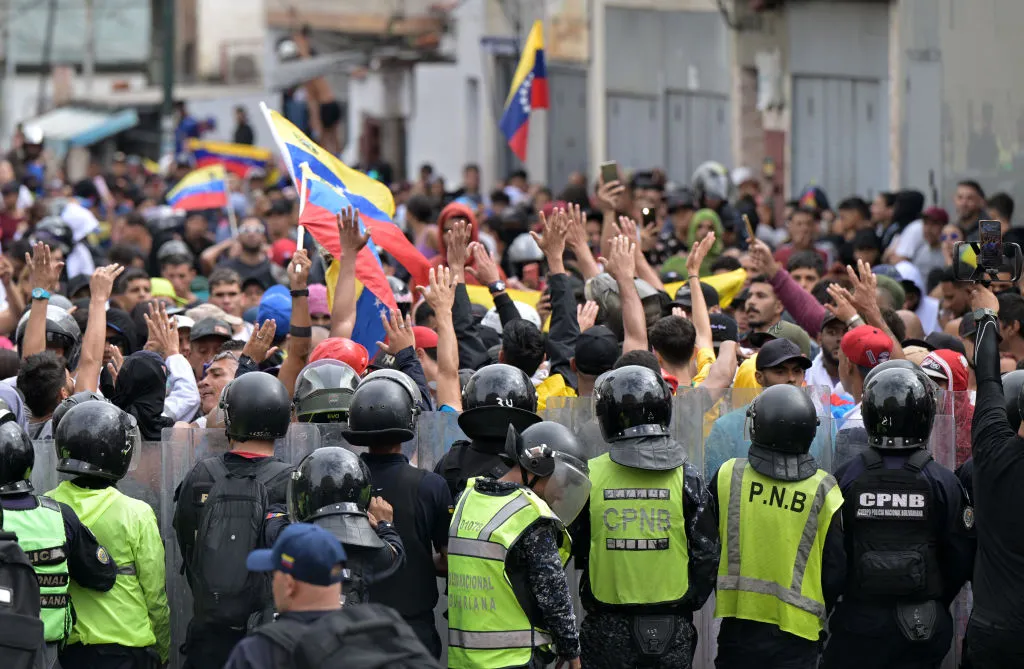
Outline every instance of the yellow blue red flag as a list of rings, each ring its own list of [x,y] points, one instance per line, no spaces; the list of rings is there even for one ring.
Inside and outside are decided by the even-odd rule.
[[[221,208],[226,207],[228,200],[226,178],[226,172],[223,165],[217,164],[206,167],[202,167],[187,174],[168,192],[166,198],[168,205],[176,209],[188,211]]]
[[[520,60],[514,74],[499,126],[514,154],[521,160],[526,160],[530,114],[534,109],[549,109],[549,94],[546,70],[543,35],[543,22],[538,20],[534,22],[521,54]]]
[[[244,179],[248,176],[251,170],[260,169],[267,173],[271,167],[272,152],[266,148],[247,145],[196,139],[190,139],[187,147],[194,157],[195,163],[198,167],[202,167],[219,164],[224,166],[227,171]]]

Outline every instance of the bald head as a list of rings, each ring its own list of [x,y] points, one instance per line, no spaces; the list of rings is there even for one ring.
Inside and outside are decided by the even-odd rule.
[[[904,323],[907,339],[924,339],[925,335],[922,324],[920,319],[913,311],[902,309],[897,311],[897,314]]]

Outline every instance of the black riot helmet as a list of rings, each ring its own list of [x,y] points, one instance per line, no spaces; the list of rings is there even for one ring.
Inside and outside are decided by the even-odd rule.
[[[904,359],[894,359],[878,365],[871,369],[865,377],[864,382],[864,386],[877,372],[897,368],[912,370],[917,370],[921,368],[910,360]]]
[[[284,386],[276,377],[264,372],[248,372],[229,383],[222,394],[219,405],[224,412],[224,417],[227,437],[231,440],[239,442],[260,440],[267,441],[286,436],[291,417],[291,404]]]
[[[58,214],[45,217],[37,223],[31,235],[30,240],[33,244],[41,242],[62,252],[65,258],[70,254],[74,244],[74,235],[69,225]]]
[[[651,436],[667,436],[672,413],[672,391],[661,375],[646,367],[635,365],[629,365],[603,373],[595,383],[593,394],[594,414],[598,421],[605,441],[610,442],[634,437]]]
[[[109,402],[86,401],[68,410],[55,432],[54,439],[58,457],[57,471],[115,481],[120,480],[127,472],[134,452],[141,441],[141,435],[135,418]]]
[[[108,400],[98,393],[93,391],[86,390],[77,392],[60,402],[51,417],[51,427],[55,434],[61,420],[68,411],[73,407],[85,402],[94,401],[107,402]]]
[[[371,474],[368,467],[362,459],[352,452],[340,447],[323,447],[315,450],[303,459],[293,473],[289,483],[287,498],[289,516],[292,522],[314,523],[331,531],[343,544],[370,547],[381,546],[382,542],[369,523],[367,511],[372,494]]]
[[[346,421],[351,399],[359,383],[359,376],[348,364],[332,359],[321,359],[308,364],[300,373],[295,383],[294,404],[297,418],[301,422],[326,423],[338,423]]]
[[[1003,389],[1005,409],[1010,426],[1014,432],[1018,432],[1022,417],[1022,407],[1024,407],[1024,370],[1015,370],[1002,375],[1001,381]]]
[[[862,415],[870,446],[882,449],[904,449],[921,447],[927,444],[936,412],[935,384],[920,368],[908,369],[903,366],[893,366],[885,369],[878,369],[865,384],[862,399]],[[884,363],[879,368],[891,364]]]
[[[749,406],[746,414],[750,421],[750,439],[752,443],[767,449],[781,453],[804,454],[808,452],[815,437],[819,421],[814,404],[802,389],[786,384],[769,387],[757,396]]]
[[[394,378],[382,376],[363,380],[353,395],[349,411],[348,428],[341,433],[350,444],[362,446],[399,444],[411,440],[415,435],[415,427],[417,408],[416,399],[405,384]]]
[[[47,348],[60,348],[67,362],[68,368],[72,370],[76,368],[81,345],[81,330],[77,322],[72,315],[60,307],[48,303],[46,311],[46,328],[45,332]],[[15,341],[19,354],[22,350],[23,340],[29,317],[31,311],[26,311],[19,321],[16,330]]]
[[[9,420],[0,425],[0,496],[25,493],[30,493],[33,489],[29,479],[35,461],[33,444],[25,430],[13,420]]]
[[[571,430],[561,424],[543,421],[526,428],[520,435],[512,425],[508,425],[504,452],[500,457],[511,466],[519,465],[523,484],[532,489],[540,479],[548,479],[540,495],[563,524],[567,525],[573,522],[587,502],[591,487],[585,449]]]
[[[532,382],[523,370],[505,364],[493,364],[482,368],[475,372],[465,386],[462,395],[463,411],[458,418],[459,427],[472,439],[504,439],[509,425],[514,426],[519,433],[542,419],[536,414],[537,404],[536,392]]]

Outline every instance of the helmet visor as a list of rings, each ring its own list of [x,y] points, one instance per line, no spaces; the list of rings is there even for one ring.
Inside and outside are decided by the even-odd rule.
[[[545,487],[543,497],[553,511],[566,527],[574,521],[588,501],[591,487],[591,483],[586,473],[580,469],[575,458],[567,458],[556,452],[555,457],[555,468]]]

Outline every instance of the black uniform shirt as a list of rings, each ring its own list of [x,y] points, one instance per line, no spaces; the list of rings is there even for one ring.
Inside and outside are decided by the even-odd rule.
[[[1014,630],[1024,630],[1024,608],[1021,603],[1024,592],[1024,457],[1024,440],[1012,431],[1006,416],[1003,392],[999,373],[998,322],[988,315],[979,321],[975,358],[977,396],[972,426],[973,498],[975,505],[978,550],[972,584],[974,596],[973,616],[977,620]]]
[[[64,549],[67,556],[70,577],[82,587],[102,592],[109,591],[114,585],[117,574],[117,567],[107,551],[101,547],[92,532],[82,523],[72,508],[61,502],[57,502],[61,511],[66,539]],[[29,493],[0,497],[3,509],[13,511],[35,509],[38,505],[37,498]]]

